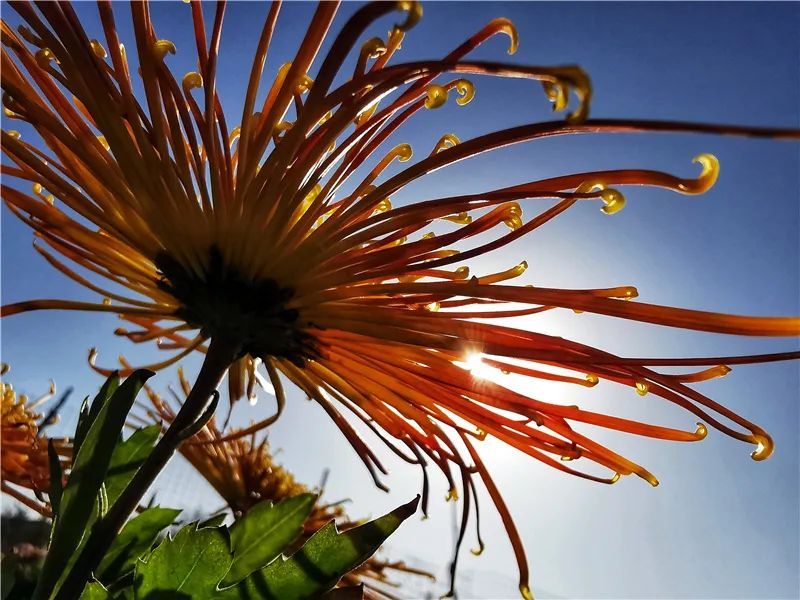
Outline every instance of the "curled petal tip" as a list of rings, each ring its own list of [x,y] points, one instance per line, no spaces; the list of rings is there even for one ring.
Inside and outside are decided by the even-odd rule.
[[[437,143],[432,152],[432,154],[436,154],[441,151],[455,146],[460,143],[460,139],[455,135],[451,133],[446,133],[448,134],[443,135]]]
[[[376,37],[368,40],[362,44],[361,54],[362,54],[374,59],[386,53],[387,49],[385,42],[380,38]]]
[[[50,61],[55,61],[57,62],[54,54],[50,49],[45,47],[38,50],[35,55],[35,60],[41,69],[48,69]]]
[[[195,88],[200,88],[203,84],[203,80],[201,75],[197,72],[189,72],[184,75],[182,80],[182,84],[184,91]]]
[[[517,52],[519,44],[519,36],[515,25],[510,19],[502,17],[494,20],[492,24],[497,32],[506,34],[509,38],[509,47],[507,52],[510,56]]]
[[[751,458],[756,461],[763,461],[770,457],[774,450],[774,442],[768,434],[761,432],[753,435],[753,438],[756,444],[756,449],[751,454]]]
[[[169,40],[162,39],[157,41],[153,44],[153,50],[154,54],[158,60],[163,60],[167,53],[172,54],[176,54],[176,47],[174,43]]]
[[[445,87],[437,84],[433,84],[427,87],[427,97],[424,102],[425,109],[433,109],[441,107],[446,103],[448,96],[448,92]]]
[[[105,49],[101,43],[95,39],[90,40],[90,45],[93,52],[98,58],[103,59],[107,58],[107,53]]]
[[[507,227],[513,231],[520,228],[524,225],[522,218],[523,212],[520,206],[517,202],[510,202],[505,205],[506,217],[503,222]]]
[[[534,600],[534,597],[530,588],[528,584],[520,584],[519,589],[521,595],[524,600]]]
[[[685,180],[679,186],[679,190],[685,193],[692,194],[701,194],[709,190],[716,182],[719,175],[720,165],[718,160],[713,154],[707,153],[703,153],[693,158],[693,163],[699,163],[702,167],[700,175],[695,180]]]
[[[615,189],[603,189],[600,193],[600,197],[604,204],[601,208],[602,212],[608,215],[612,215],[617,213],[623,209],[626,203],[626,198],[621,192]]]
[[[469,103],[474,98],[475,92],[475,87],[473,83],[466,79],[460,79],[455,82],[455,87],[460,97],[456,99],[456,103],[460,106],[463,106]]]
[[[623,299],[631,299],[639,297],[638,289],[634,286],[627,286],[623,288]]]
[[[703,423],[699,422],[696,425],[695,436],[698,441],[703,439],[707,437],[708,431],[706,426]]]
[[[411,159],[413,155],[413,151],[411,145],[407,143],[399,144],[393,151],[393,155],[397,156],[399,162],[406,162]]]
[[[406,13],[406,20],[401,24],[394,25],[396,28],[402,32],[408,31],[416,25],[422,18],[423,11],[421,2],[414,0],[399,0],[396,5],[398,10]]]

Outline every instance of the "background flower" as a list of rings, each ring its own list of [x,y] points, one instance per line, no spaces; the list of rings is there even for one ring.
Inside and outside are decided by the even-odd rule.
[[[70,440],[65,438],[50,438],[42,434],[41,430],[57,421],[57,407],[44,405],[55,395],[55,385],[51,380],[49,392],[31,401],[25,394],[18,394],[6,377],[10,367],[3,363],[0,369],[4,378],[0,383],[0,399],[2,406],[0,440],[0,477],[2,481],[2,491],[29,508],[45,516],[50,514],[50,508],[44,496],[49,491],[50,479],[50,461],[47,444],[52,444],[63,470],[68,470],[72,453]]]

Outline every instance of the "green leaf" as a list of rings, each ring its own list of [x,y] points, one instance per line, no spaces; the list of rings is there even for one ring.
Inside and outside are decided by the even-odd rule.
[[[62,479],[63,475],[60,460],[54,445],[53,438],[48,438],[48,452],[49,472],[50,482],[48,495],[54,520],[57,516],[60,510],[60,502],[63,491],[62,484]]]
[[[375,520],[342,533],[338,533],[334,522],[330,522],[311,537],[302,548],[286,560],[276,560],[263,569],[254,573],[237,585],[225,589],[215,597],[227,600],[297,600],[317,597],[333,587],[344,574],[363,564],[397,528],[402,522],[416,511],[419,500],[418,495],[414,500]]]
[[[104,383],[95,399],[90,406],[89,415],[90,425],[94,423],[101,411],[116,392],[120,385],[118,372],[114,371],[110,377]]]
[[[86,396],[82,402],[79,410],[75,433],[73,437],[73,451],[76,455],[79,449],[91,423],[89,417],[89,396]]]
[[[274,504],[270,501],[265,501],[256,505],[243,517],[235,522],[230,530],[232,551],[234,555],[233,563],[222,584],[226,587],[240,581],[253,572],[264,567],[277,557],[283,549],[298,538],[302,531],[303,524],[311,512],[317,499],[316,494],[302,494]]]
[[[97,579],[105,583],[114,582],[126,573],[133,570],[138,558],[149,551],[160,533],[174,522],[181,510],[155,507],[145,510],[126,523],[104,556],[95,572]]]
[[[113,452],[104,483],[109,506],[113,505],[116,500],[133,477],[138,469],[150,454],[158,438],[161,431],[160,425],[152,425],[142,429],[138,429],[125,441],[117,444]]]
[[[227,572],[232,561],[227,530],[223,528],[197,528],[197,524],[193,523],[182,528],[173,539],[167,538],[151,553],[146,562],[139,561],[136,566],[134,587],[136,600],[154,600],[215,598],[217,585]]]
[[[199,522],[198,528],[213,527],[217,527],[222,525],[227,517],[227,513],[223,512],[217,514],[210,517],[205,520]]]
[[[73,452],[77,454],[91,426],[94,422],[100,411],[116,391],[119,385],[119,378],[116,371],[110,376],[109,376],[90,405],[88,402],[88,396],[84,399],[79,412],[79,416],[73,441]]]
[[[111,595],[107,589],[100,583],[94,580],[86,585],[80,597],[80,600],[111,600]]]
[[[59,517],[55,524],[51,542],[34,595],[35,600],[48,597],[58,589],[58,584],[68,573],[68,565],[73,558],[91,524],[99,493],[107,472],[113,452],[125,423],[126,418],[138,392],[153,372],[138,370],[125,380],[114,392],[111,398],[103,402],[92,421],[74,458],[70,476],[61,496]],[[111,377],[106,383],[95,401],[102,400],[103,391],[114,387]]]
[[[0,600],[4,600],[9,597],[16,581],[16,574],[17,560],[15,556],[11,555],[4,555],[0,561]]]

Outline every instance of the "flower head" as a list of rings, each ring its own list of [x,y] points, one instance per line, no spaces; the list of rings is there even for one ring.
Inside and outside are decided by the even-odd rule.
[[[262,72],[281,4],[271,4],[253,56],[240,123],[234,128],[217,95],[216,76],[225,4],[216,4],[209,38],[202,4],[192,1],[187,18],[196,33],[198,71],[176,77],[168,67],[171,53],[188,51],[158,37],[146,2],[133,3],[131,13],[143,96],[134,94],[135,71],[118,36],[112,3],[97,4],[106,43],[90,38],[69,3],[13,4],[27,25],[16,32],[3,22],[2,84],[6,116],[32,124],[44,144],[29,143],[13,131],[3,131],[4,173],[32,186],[32,194],[4,184],[1,191],[8,208],[37,232],[39,252],[60,271],[104,297],[95,304],[43,299],[3,307],[4,315],[45,308],[114,312],[138,328],[117,330],[135,342],[156,341],[176,354],[151,368],[165,367],[218,338],[234,343],[228,380],[233,397],[253,392],[261,362],[283,406],[282,378],[293,382],[332,417],[380,485],[381,461],[344,414],[362,421],[397,455],[424,468],[432,463],[446,475],[454,498],[461,487],[466,524],[477,477],[485,484],[511,537],[520,567],[520,590],[529,595],[524,551],[511,518],[475,447],[489,435],[560,471],[607,484],[633,473],[656,485],[652,473],[572,427],[585,424],[661,439],[696,442],[706,435],[708,425],[755,446],[754,459],[764,459],[773,449],[764,430],[687,385],[725,374],[726,364],[797,358],[798,352],[764,356],[672,359],[621,357],[558,337],[505,326],[491,320],[564,308],[674,327],[740,335],[782,336],[800,333],[797,318],[735,316],[632,302],[635,287],[566,290],[508,284],[526,270],[526,262],[496,273],[472,275],[464,262],[509,244],[575,206],[596,202],[610,216],[626,205],[620,186],[652,185],[691,195],[705,192],[718,177],[718,163],[712,155],[699,155],[700,175],[690,179],[650,170],[626,169],[578,173],[393,207],[391,196],[429,172],[493,149],[546,137],[599,132],[703,132],[799,139],[797,130],[587,118],[592,93],[588,77],[578,66],[536,67],[469,60],[470,51],[499,34],[509,37],[509,54],[517,50],[518,34],[510,20],[495,19],[440,60],[390,64],[408,30],[422,17],[418,2],[371,3],[358,10],[338,33],[317,68],[313,65],[338,8],[335,2],[320,3],[293,60],[282,67],[259,103]],[[387,139],[418,112],[437,108],[452,98],[465,105],[476,92],[468,74],[538,80],[556,111],[575,105],[564,120],[523,125],[462,141],[446,131],[428,154],[388,176],[387,171],[413,158],[409,144],[386,148]],[[535,399],[464,368],[472,354],[487,369],[583,387],[607,380],[679,405],[703,422],[684,431]],[[385,38],[358,43],[368,26],[397,8],[404,18]],[[358,55],[352,78],[334,85],[347,56]],[[655,370],[660,366],[703,367],[699,371],[676,375]],[[606,476],[574,468],[566,460],[603,466]],[[273,422],[277,414],[235,435],[241,437]],[[96,275],[87,279],[74,265]]]
[[[69,440],[43,437],[40,433],[41,426],[48,422],[50,418],[37,412],[38,408],[55,394],[55,384],[51,382],[49,392],[32,401],[24,394],[18,395],[11,384],[5,381],[0,381],[0,400],[2,404],[1,424],[2,440],[0,447],[0,475],[2,491],[32,509],[44,515],[50,515],[49,505],[42,499],[42,493],[48,493],[50,482],[50,465],[48,451],[48,443],[52,443],[64,470],[68,465],[71,457],[71,445]],[[4,363],[0,369],[4,376],[10,368]],[[26,492],[33,492],[35,497],[31,498]]]

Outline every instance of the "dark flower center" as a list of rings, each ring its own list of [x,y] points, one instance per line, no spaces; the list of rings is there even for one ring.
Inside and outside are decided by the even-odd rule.
[[[315,354],[311,336],[301,328],[299,311],[285,307],[295,292],[290,288],[280,286],[274,279],[252,280],[245,277],[236,269],[226,264],[218,246],[212,245],[209,250],[210,261],[202,278],[188,271],[182,264],[166,253],[157,256],[154,262],[163,275],[158,286],[182,303],[177,315],[210,337],[224,337],[238,341],[242,347],[242,355],[249,354],[255,357],[275,356],[289,359],[301,365],[304,359]]]

